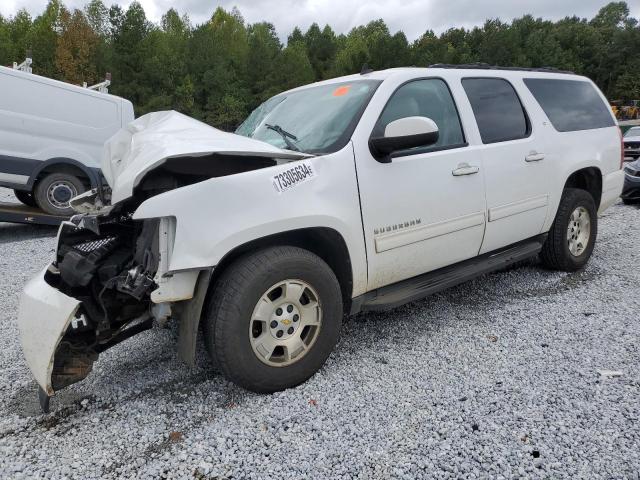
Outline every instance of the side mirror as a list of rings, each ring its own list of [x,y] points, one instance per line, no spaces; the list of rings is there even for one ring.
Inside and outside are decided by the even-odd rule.
[[[439,130],[437,124],[430,118],[419,116],[412,116],[398,119],[389,123],[386,127],[383,137],[374,137],[369,140],[369,145],[372,155],[379,161],[383,163],[389,163],[391,154],[395,152],[412,148],[431,145],[437,142],[439,137]]]

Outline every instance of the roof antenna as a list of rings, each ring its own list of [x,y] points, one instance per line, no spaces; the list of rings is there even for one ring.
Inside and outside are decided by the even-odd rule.
[[[373,72],[374,70],[369,67],[368,63],[364,63],[366,64],[363,64],[360,74],[360,75],[364,75]]]

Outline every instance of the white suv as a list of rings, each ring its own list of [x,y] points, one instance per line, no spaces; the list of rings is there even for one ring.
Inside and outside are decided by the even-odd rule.
[[[549,70],[482,68],[441,65],[433,68],[404,68],[349,76],[309,85],[277,95],[258,107],[234,133],[225,133],[174,112],[161,112],[140,117],[108,142],[102,170],[112,189],[110,204],[103,192],[89,192],[71,202],[81,213],[61,226],[55,259],[24,288],[19,317],[24,354],[42,390],[43,402],[55,391],[88,375],[100,352],[158,322],[179,321],[178,354],[192,364],[199,326],[212,358],[226,376],[243,387],[260,392],[272,392],[302,383],[321,367],[337,343],[344,314],[393,307],[538,254],[546,267],[570,271],[583,267],[592,253],[597,234],[597,215],[617,200],[623,184],[620,132],[604,97],[588,78]]]

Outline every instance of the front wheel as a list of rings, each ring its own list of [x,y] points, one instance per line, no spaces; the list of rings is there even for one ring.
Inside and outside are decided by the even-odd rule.
[[[293,387],[305,381],[321,368],[338,341],[342,321],[343,309],[340,286],[334,273],[324,261],[309,251],[295,247],[284,246],[269,248],[243,256],[230,265],[216,282],[203,321],[205,343],[214,362],[228,379],[245,388],[260,393],[268,393]]]
[[[593,197],[587,192],[580,189],[568,188],[564,190],[556,216],[540,255],[543,265],[549,268],[566,271],[577,271],[586,265],[592,253],[597,235],[597,213]]]

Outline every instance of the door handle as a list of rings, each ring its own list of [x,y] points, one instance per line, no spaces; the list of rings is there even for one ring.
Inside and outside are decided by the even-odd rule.
[[[528,162],[535,162],[543,160],[546,156],[542,153],[540,153],[533,151],[529,154],[530,155],[525,156],[525,161]]]
[[[462,163],[458,165],[456,169],[452,170],[452,175],[455,176],[459,176],[470,175],[475,174],[479,172],[479,167],[470,165],[467,163]]]

